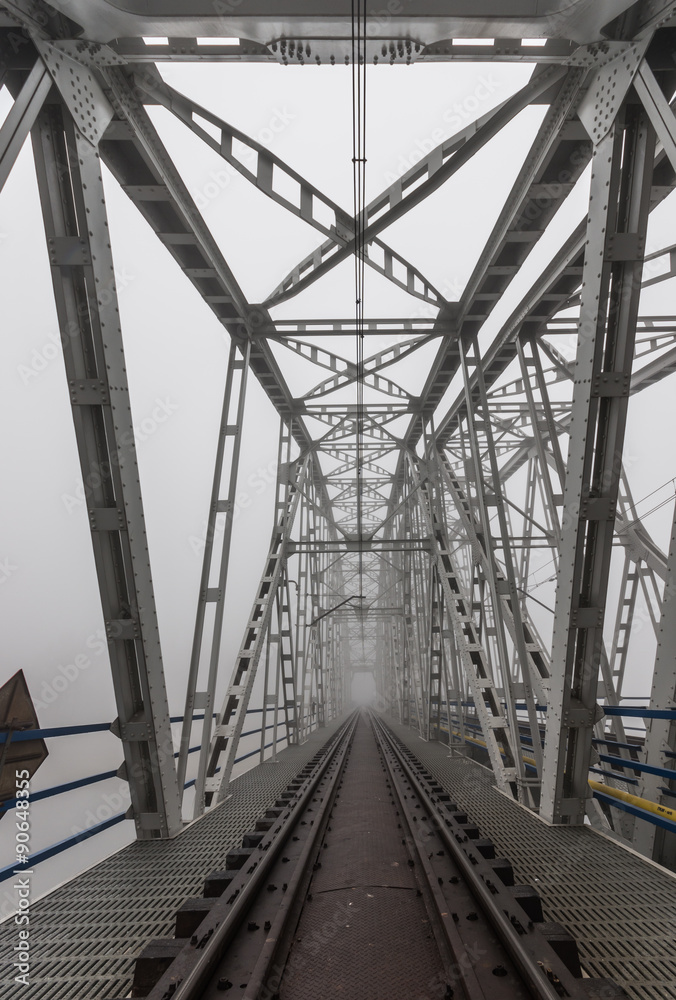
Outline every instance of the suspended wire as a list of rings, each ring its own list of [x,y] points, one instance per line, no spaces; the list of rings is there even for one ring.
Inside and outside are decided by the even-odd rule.
[[[355,228],[354,276],[355,284],[356,377],[356,494],[359,572],[359,592],[363,597],[364,561],[363,496],[365,407],[364,406],[364,310],[366,199],[366,11],[364,0],[352,0],[351,7],[352,31],[352,129],[353,201]]]
[[[629,507],[636,512],[636,508],[647,499],[670,484],[674,487],[674,492],[670,494],[667,498],[627,523],[623,526],[622,531],[625,531],[638,524],[643,520],[668,504],[676,497],[676,479],[672,478]],[[527,591],[529,595],[535,590],[547,583],[556,580],[556,574],[533,584]],[[536,569],[535,572],[539,572],[555,561],[556,557],[553,557]]]
[[[676,495],[676,491],[671,494],[665,499],[647,511],[643,512],[640,516],[625,525],[623,531],[641,522],[641,520],[646,518],[672,501]]]
[[[630,509],[636,510],[637,507],[655,494],[670,484],[673,486],[676,481],[676,477],[671,477],[662,484],[640,499],[634,502],[630,505]]]
[[[676,493],[676,478],[671,478],[639,500],[630,505],[630,509],[637,515],[635,519],[627,523],[626,528],[630,527],[637,523],[642,519],[648,516],[670,501]],[[637,514],[636,508],[648,499],[666,487],[671,484],[674,494],[670,494],[667,498],[656,506],[645,512],[640,515]]]

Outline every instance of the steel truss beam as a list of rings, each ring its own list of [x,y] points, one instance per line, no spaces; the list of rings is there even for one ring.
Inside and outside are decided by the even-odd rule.
[[[258,142],[217,117],[161,81],[141,75],[135,79],[140,88],[170,111],[241,174],[268,197],[331,239],[318,253],[322,257],[338,246],[344,247],[341,259],[354,252],[355,223],[344,210]],[[445,300],[424,277],[403,258],[380,240],[373,240],[373,247],[367,246],[364,260],[379,273],[401,288],[432,305],[440,306]],[[288,284],[297,281],[295,272],[265,301],[268,308],[284,300]],[[282,192],[290,186],[297,189],[297,196],[293,201]],[[402,281],[394,272],[395,265],[403,270],[406,276]],[[218,140],[204,124],[220,132]],[[304,262],[296,271],[300,274],[308,267]],[[255,171],[248,168],[247,161],[256,163]]]
[[[177,769],[179,788],[183,789],[184,785],[195,710],[201,710],[203,714],[199,747],[207,747],[210,740],[222,634],[238,476],[251,342],[247,342],[242,356],[233,341],[230,348],[216,455],[214,476],[208,516],[194,636],[187,682],[186,697]],[[205,691],[197,692],[208,605],[215,608],[210,622],[207,652],[208,673]],[[214,543],[219,533],[219,520],[222,535],[220,548],[213,566]],[[232,445],[226,457],[226,447],[230,441]]]
[[[208,806],[215,794],[217,802],[225,795],[230,778],[239,740],[272,612],[273,601],[279,598],[280,584],[283,580],[288,543],[304,488],[307,484],[310,460],[307,456],[294,470],[286,463],[281,464],[277,482],[276,522],[264,571],[254,602],[221,711],[219,714],[210,746],[205,754],[204,777],[196,783],[196,809],[202,812],[202,797]],[[285,671],[283,681],[287,685],[289,676]],[[286,650],[281,657],[289,655]]]
[[[542,781],[542,815],[552,823],[582,823],[585,817],[592,734],[597,718],[597,682],[602,644],[602,631],[629,390],[653,168],[655,135],[643,110],[626,102],[609,132],[597,144],[592,165],[591,202],[585,257],[576,371],[571,414],[572,427],[563,507],[559,570],[552,654],[552,673]]]
[[[52,79],[42,59],[38,58],[22,86],[11,109],[0,130],[0,192],[3,187],[18,155],[36,120],[38,114],[52,86]]]
[[[149,57],[180,61],[197,59],[201,52],[210,58],[219,55],[239,59],[267,57],[282,61],[314,61],[319,53],[322,61],[349,59],[351,31],[350,11],[339,3],[322,2],[301,13],[291,8],[260,1],[244,9],[229,7],[198,10],[187,0],[174,4],[169,13],[159,0],[129,10],[107,0],[53,0],[51,8],[63,11],[82,28],[83,37],[102,40],[123,39],[121,48],[134,58],[146,50]],[[603,38],[631,7],[637,31],[646,28],[671,14],[674,5],[663,0],[636,4],[634,0],[581,0],[573,6],[560,0],[549,0],[540,4],[497,5],[493,0],[483,0],[440,14],[437,5],[422,4],[388,13],[386,18],[373,14],[369,53],[381,54],[383,42],[390,47],[382,57],[383,63],[395,59],[406,63],[428,52],[430,58],[541,58],[546,60],[548,54],[521,44],[522,39],[549,38],[558,43],[552,50],[562,58],[574,51],[570,41],[583,44]],[[6,0],[4,6],[18,17],[29,17],[27,0]],[[495,40],[491,47],[458,45],[453,54],[454,41],[478,38]],[[146,46],[141,42],[144,37],[156,38],[159,31],[170,43]],[[217,43],[226,30],[241,43],[229,46]],[[213,36],[214,47],[196,44]]]
[[[33,144],[55,299],[100,591],[118,714],[112,730],[122,741],[125,761],[119,773],[129,785],[138,838],[176,835],[181,827],[180,798],[174,765],[173,746],[144,517],[106,211],[98,152],[74,125],[67,107],[58,100],[40,113],[33,131]]]
[[[511,584],[507,579],[497,559],[495,542],[490,532],[478,524],[479,513],[476,506],[471,503],[454,474],[447,457],[437,452],[438,467],[443,487],[454,506],[454,511],[460,518],[465,533],[472,546],[477,569],[487,586],[492,586],[493,595],[496,599],[493,610],[495,618],[502,621],[521,657],[521,665],[526,664],[538,704],[545,704],[545,686],[549,678],[548,654],[541,644],[516,591],[516,581],[513,571]]]
[[[456,322],[457,336],[443,339],[422,393],[420,413],[411,423],[404,440],[412,447],[419,439],[425,422],[430,419],[460,366],[457,344],[459,337],[479,330],[519,269],[528,257],[579,177],[588,161],[591,149],[587,135],[576,116],[576,108],[584,89],[587,73],[583,68],[572,67],[558,83],[558,89],[486,245],[461,298]]]
[[[369,246],[380,233],[402,217],[440,187],[464,165],[479,150],[521,111],[541,98],[564,75],[560,67],[549,67],[535,74],[525,87],[457,135],[439,145],[393,185],[365,208],[364,245]],[[334,240],[323,245],[318,253],[311,254],[297,265],[268,300],[267,305],[276,304],[303,290],[329,272],[355,251],[355,242],[353,238],[336,251]],[[440,319],[447,323],[446,310],[441,308]],[[406,282],[411,293],[414,289],[414,283],[410,279]],[[443,306],[446,300],[440,299],[438,305]],[[423,177],[422,183],[417,183]]]
[[[487,749],[499,787],[509,791],[511,786],[519,785],[519,796],[523,795],[523,766],[518,739],[518,731],[505,716],[502,704],[485,650],[479,638],[472,616],[472,608],[460,584],[460,573],[454,558],[439,511],[431,493],[429,479],[421,475],[416,461],[409,452],[408,463],[411,481],[415,489],[424,527],[432,545],[432,556],[443,590],[446,606],[451,619],[462,666],[486,740]],[[501,664],[504,679],[508,668],[506,664]]]
[[[139,63],[200,58],[198,36],[239,32],[238,44],[200,46],[208,59],[322,63],[346,44],[347,22],[338,18],[327,37],[315,38],[317,23],[308,17],[292,37],[266,37],[266,19],[198,17],[180,6],[169,20],[159,8],[152,23],[166,27],[168,45],[145,45],[140,27],[150,22],[97,0],[68,0],[69,15],[87,25],[92,42],[64,17],[34,21],[44,4],[0,0],[0,23],[30,27],[24,63],[9,73],[16,103],[0,133],[0,186],[50,90],[57,96],[33,125],[59,314],[76,320],[80,329],[65,354],[84,481],[96,463],[110,461],[111,472],[93,495],[90,514],[106,624],[123,629],[111,645],[119,718],[139,836],[170,835],[180,827],[179,805],[195,711],[204,711],[194,814],[225,797],[251,698],[262,690],[261,762],[283,741],[296,742],[349,702],[352,674],[372,668],[385,701],[426,739],[447,735],[453,749],[466,743],[465,709],[473,705],[499,785],[535,808],[543,775],[542,816],[556,822],[582,822],[588,803],[587,778],[594,740],[627,744],[620,718],[601,721],[596,700],[617,706],[629,658],[629,635],[641,596],[661,637],[669,610],[671,565],[635,517],[621,459],[627,397],[675,369],[674,329],[637,313],[640,289],[674,276],[674,247],[650,255],[670,259],[665,273],[641,275],[647,212],[674,188],[676,120],[663,90],[672,84],[669,40],[649,46],[653,30],[676,10],[675,3],[577,3],[575,42],[563,36],[568,14],[559,9],[546,47],[527,53],[525,23],[474,8],[471,25],[501,27],[490,49],[459,45],[443,32],[455,19],[429,19],[418,9],[403,20],[420,34],[369,42],[368,56],[384,61],[531,58],[539,64],[525,88],[432,151],[366,207],[367,262],[395,285],[439,310],[436,319],[367,320],[363,334],[393,338],[365,359],[364,384],[389,398],[361,413],[344,400],[360,375],[355,363],[313,338],[357,335],[354,319],[272,320],[268,310],[314,283],[355,252],[355,219],[266,148],[164,84],[156,71]],[[104,208],[97,205],[96,228],[82,242],[83,214],[102,190],[96,150],[232,339],[178,765],[176,776],[147,561],[133,447],[110,433],[111,409],[124,411],[125,383],[105,370],[106,350],[122,346],[116,322],[96,303],[84,319],[77,310],[109,266]],[[322,233],[323,242],[282,280],[262,306],[248,303],[143,107],[158,100],[265,195]],[[449,304],[419,270],[379,239],[382,232],[429,196],[529,104],[547,104],[544,120],[459,302]],[[248,369],[257,377],[281,419],[277,505],[271,550],[214,733],[211,713],[218,682],[233,503]],[[478,350],[483,325],[581,176],[594,152],[590,217],[566,240],[487,350]],[[549,551],[558,580],[553,657],[537,633],[531,579]],[[601,629],[613,538],[625,548],[620,601],[607,656]],[[436,340],[438,349],[419,399],[385,371]],[[290,392],[273,345],[313,364],[319,373],[299,399]],[[673,682],[662,638],[653,687],[653,704],[673,706]],[[82,74],[96,107],[93,123],[83,119],[60,64]],[[674,734],[656,725],[646,741],[649,760],[660,767]],[[649,851],[653,841],[643,825],[613,816],[613,828]],[[556,349],[555,335],[581,327],[576,368]],[[608,784],[621,782],[635,751],[620,746]],[[436,410],[457,375],[463,389],[441,420]],[[545,758],[538,707],[548,702]],[[112,18],[98,36],[92,10]],[[579,321],[554,315],[581,306]],[[216,546],[217,519],[225,517],[224,539]],[[570,435],[567,470],[559,437]],[[663,792],[646,779],[642,788],[654,798]],[[632,373],[633,354],[649,361]],[[364,538],[357,538],[359,511],[364,517]],[[654,131],[663,146],[654,157]]]
[[[657,634],[658,645],[650,699],[650,706],[676,707],[676,616],[673,605],[676,594],[676,508],[668,555],[666,579]],[[665,768],[676,753],[676,724],[673,719],[652,718],[647,720],[645,743],[645,764],[655,768]],[[638,794],[652,802],[665,805],[669,808],[673,797],[674,785],[672,781],[649,772],[645,772],[640,775]],[[664,839],[661,831],[646,823],[636,825],[634,837],[634,847],[649,857],[653,855],[657,835],[658,841]],[[674,855],[670,851],[670,862]]]

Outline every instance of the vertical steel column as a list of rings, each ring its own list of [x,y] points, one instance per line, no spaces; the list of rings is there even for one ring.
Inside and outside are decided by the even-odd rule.
[[[273,721],[272,726],[274,731],[271,757],[275,760],[278,718],[278,697],[276,689],[271,692],[270,688],[275,686],[274,680],[271,681],[270,667],[271,661],[272,631],[271,623],[267,630],[265,646],[265,662],[263,684],[263,694],[259,756],[259,762],[263,763],[265,759],[267,722],[269,709],[272,708],[273,714]],[[276,668],[273,673],[273,678],[277,676]]]
[[[171,837],[181,830],[180,796],[174,764],[173,745],[139,477],[99,155],[93,145],[76,129],[65,106],[56,102],[42,110],[33,132],[33,146],[66,371],[108,643],[118,716],[111,729],[123,742],[124,763],[119,775],[129,782],[137,838]]]
[[[327,720],[333,717],[333,710],[329,704],[330,696],[329,678],[330,662],[330,653],[329,624],[328,615],[318,623],[314,665],[315,685],[317,706],[316,721],[317,729],[325,726]],[[328,607],[329,597],[328,577],[330,555],[326,550],[314,554],[310,574],[311,595],[310,605],[312,620],[322,613],[322,608]],[[330,538],[328,521],[315,490],[315,519],[316,523],[315,536],[320,543],[328,542]]]
[[[450,646],[450,662],[452,686],[449,685],[449,692],[447,700],[447,714],[449,734],[449,745],[453,744],[454,726],[451,707],[453,703],[457,706],[458,730],[457,746],[465,746],[466,742],[464,708],[463,704],[465,700],[465,690],[461,668],[461,663],[453,630],[451,627]],[[451,692],[455,694],[455,698],[451,699]]]
[[[470,604],[461,589],[458,572],[444,525],[438,520],[435,508],[430,502],[426,485],[418,473],[415,456],[408,452],[408,460],[421,514],[432,549],[432,558],[436,563],[466,680],[474,701],[475,710],[483,732],[486,745],[498,786],[506,790],[515,791],[517,775],[516,755],[521,753],[517,732],[509,724],[505,717],[484,648],[477,634]]]
[[[540,472],[540,479],[546,500],[545,507],[550,526],[557,542],[560,530],[560,523],[556,502],[561,499],[560,494],[555,494],[552,483],[546,446],[546,441],[549,437],[557,465],[557,469],[561,468],[558,440],[544,381],[537,351],[535,337],[530,337],[524,343],[521,338],[517,338],[516,345],[521,368],[526,399]],[[534,373],[543,398],[544,420],[541,420],[533,391],[530,368],[535,369]],[[530,356],[526,353],[525,346],[529,348]],[[560,479],[560,490],[563,486],[563,479]]]
[[[539,730],[529,666],[530,658],[526,645],[521,617],[521,603],[517,587],[503,495],[480,351],[477,336],[473,334],[460,339],[459,344],[465,386],[466,414],[476,493],[475,498],[481,532],[479,540],[483,549],[494,556],[487,563],[487,577],[495,620],[496,642],[508,719],[513,732],[518,753],[516,767],[520,798],[527,799],[531,792],[525,789],[532,784],[532,779],[526,780],[520,745],[520,734],[502,611],[500,590],[506,595],[515,626],[514,641],[523,685],[533,749],[539,778],[541,773],[542,759]],[[489,484],[485,477],[477,430],[477,417],[481,415],[491,479]],[[493,538],[488,511],[488,504],[495,507],[499,532],[498,539]],[[494,554],[497,547],[501,549],[504,568],[504,579],[497,578]],[[478,399],[474,399],[471,387],[472,374],[475,380]]]
[[[403,610],[402,617],[402,696],[401,723],[410,727],[411,721],[411,704],[412,686],[411,682],[413,650],[411,644],[412,635],[411,604],[411,583],[412,561],[411,551],[405,549],[401,556],[402,562],[401,600]],[[405,542],[410,536],[410,530],[411,518],[410,505],[406,503],[403,510],[403,515],[401,519],[401,532],[400,536]]]
[[[308,472],[310,458],[306,457],[303,461],[293,464],[297,474],[292,475],[292,463],[283,463],[278,472],[278,498],[276,506],[276,521],[262,578],[259,584],[240,648],[209,749],[207,760],[202,749],[196,789],[196,808],[205,808],[199,805],[203,796],[207,806],[215,794],[220,801],[227,789],[259,661],[263,650],[275,598],[278,594],[283,578],[287,546]]]
[[[676,609],[674,601],[676,597],[676,512],[675,508],[668,556],[666,577],[661,616],[658,631],[658,644],[655,662],[650,701],[650,710],[676,710]],[[668,766],[665,754],[673,755],[676,751],[676,721],[672,718],[650,718],[647,722],[645,746],[645,762],[649,765],[663,768]],[[641,773],[638,795],[658,804],[664,803],[672,807],[673,797],[665,794],[664,787],[672,791],[676,790],[672,781],[651,773]],[[635,828],[634,847],[642,853],[659,861],[659,848],[664,838],[661,833],[657,837],[657,830],[653,824],[638,821]]]
[[[307,725],[308,699],[311,695],[312,677],[308,659],[310,634],[305,627],[308,622],[308,602],[311,596],[309,569],[315,535],[313,520],[313,506],[309,494],[301,500],[298,518],[298,534],[301,545],[299,549],[295,574],[295,593],[295,617],[293,643],[293,666],[298,704],[296,725],[299,741],[303,740]],[[306,690],[309,679],[310,691]]]
[[[641,108],[625,102],[608,134],[599,140],[594,152],[571,421],[571,432],[564,499],[559,573],[554,620],[551,687],[548,706],[541,812],[548,822],[582,824],[585,817],[592,734],[597,718],[597,682],[603,642],[603,624],[632,365],[655,144],[654,132]]]
[[[240,349],[231,341],[209,510],[192,650],[188,676],[184,714],[178,760],[178,780],[180,790],[184,787],[194,712],[200,709],[204,711],[199,746],[209,746],[211,735],[215,691],[218,675],[232,533],[240,458],[250,347],[248,340],[239,358]],[[208,639],[208,672],[206,690],[198,693],[197,688],[203,647],[206,612],[209,604],[214,605],[214,614]],[[219,515],[225,517],[218,564],[218,578],[215,586],[211,586],[213,571],[212,562]],[[227,441],[232,441],[226,492],[222,494]],[[232,413],[234,407],[234,424]]]
[[[443,632],[444,610],[443,592],[438,577],[436,567],[433,567],[430,591],[431,606],[430,623],[430,671],[426,718],[427,728],[427,739],[439,740],[441,736],[441,704],[444,685],[445,669],[444,639]]]
[[[296,673],[297,669],[293,630],[292,609],[288,576],[285,567],[283,568],[278,589],[281,678],[283,704],[288,744],[293,745],[299,743],[299,709],[297,693]]]
[[[411,573],[408,584],[409,589],[405,596],[404,610],[409,650],[412,655],[411,662],[414,700],[418,732],[423,737],[424,730],[425,674],[424,676],[425,653],[420,636],[425,633],[426,609],[423,600],[423,569],[420,553],[414,551],[411,555]],[[419,524],[419,511],[410,537],[420,537]]]

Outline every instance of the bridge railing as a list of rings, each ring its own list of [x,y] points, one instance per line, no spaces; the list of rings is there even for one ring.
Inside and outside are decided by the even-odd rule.
[[[123,811],[69,837],[63,839],[41,850],[32,852],[30,856],[31,868],[107,830],[128,818],[127,812]],[[110,731],[111,723],[95,723],[72,726],[56,727],[0,734],[0,752],[10,738],[12,744],[39,739],[48,739]],[[55,797],[73,790],[105,781],[117,776],[117,768],[63,783],[31,793],[28,801],[32,803]],[[235,765],[287,741],[288,736],[285,731],[280,737],[235,758]],[[12,878],[20,867],[16,863],[0,868],[0,882]],[[0,817],[17,805],[17,798],[0,802]],[[260,726],[241,733],[240,739],[261,734],[264,730]],[[262,714],[262,709],[248,709],[246,715]],[[183,783],[185,789],[195,786],[194,778]],[[171,723],[183,722],[183,716],[171,717]],[[198,752],[201,746],[189,747],[189,754]],[[266,731],[275,728],[275,723],[264,726]],[[204,717],[195,715],[196,721]],[[284,728],[284,724],[280,721],[279,728]],[[178,758],[178,751],[173,756]]]

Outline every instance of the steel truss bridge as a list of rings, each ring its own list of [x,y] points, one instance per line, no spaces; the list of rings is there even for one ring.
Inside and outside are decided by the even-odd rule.
[[[379,709],[424,752],[487,764],[498,790],[543,831],[595,829],[610,852],[622,844],[673,869],[676,865],[676,613],[676,524],[664,552],[638,516],[623,455],[630,398],[672,375],[676,366],[676,316],[645,312],[643,291],[676,276],[676,245],[647,250],[649,216],[676,187],[676,3],[652,0],[396,2],[366,14],[365,34],[356,43],[349,5],[335,0],[288,5],[259,0],[189,3],[184,0],[0,0],[1,78],[15,101],[0,131],[0,186],[27,138],[31,139],[58,319],[82,478],[89,484],[88,514],[115,691],[114,732],[121,742],[137,841],[181,843],[189,817],[206,826],[227,813],[248,716],[256,717],[260,764],[276,754],[304,766],[303,746],[319,748],[350,708],[353,675],[373,671]],[[149,558],[101,169],[104,164],[229,335],[230,347],[196,615],[180,733],[168,703]],[[167,84],[159,71],[164,63],[201,61],[326,67],[455,62],[519,62],[534,67],[526,85],[432,149],[357,212],[337,203],[268,148]],[[225,259],[147,111],[160,105],[262,194],[317,231],[316,248],[286,274],[278,274],[264,302],[248,302],[236,278],[238,261]],[[451,302],[416,265],[416,246],[404,257],[387,243],[389,227],[420,206],[529,107],[541,106],[544,117],[464,289]],[[278,468],[270,545],[236,657],[221,647],[247,390],[255,378],[279,415]],[[408,295],[411,313],[396,319],[360,315],[349,301],[342,316],[278,319],[279,309],[352,258]],[[541,267],[506,322],[490,325],[493,311],[524,264],[532,264],[583,175],[589,177],[588,209]],[[632,630],[639,605],[648,609],[654,663],[644,666],[645,703],[628,705]],[[286,375],[300,359],[315,372],[310,389],[295,396]],[[557,582],[551,608],[538,598],[532,579],[544,569]],[[422,391],[405,389],[407,365],[427,361]],[[571,333],[578,337],[573,358],[559,345]],[[195,802],[186,816],[185,788]]]

